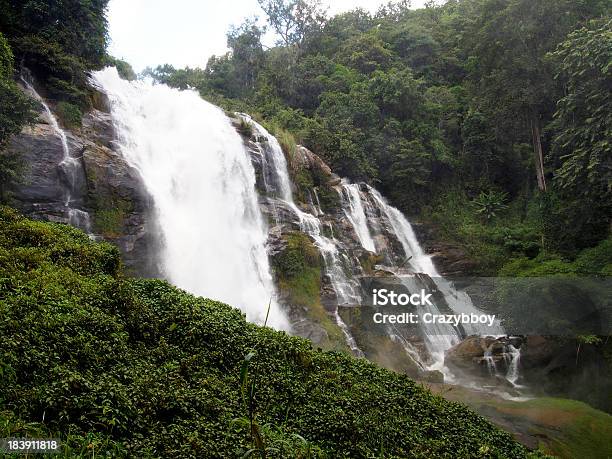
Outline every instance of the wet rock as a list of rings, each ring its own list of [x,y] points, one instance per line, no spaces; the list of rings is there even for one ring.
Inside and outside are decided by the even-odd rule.
[[[318,170],[322,174],[329,179],[336,175],[332,173],[331,168],[317,155],[301,145],[298,145],[293,159],[294,165],[301,166],[309,170]]]
[[[442,276],[447,277],[451,276],[458,277],[466,276],[473,272],[477,267],[476,263],[469,258],[464,250],[454,245],[442,243],[434,243],[429,246],[429,250],[432,256],[432,260],[440,272]]]
[[[560,352],[563,345],[557,341],[543,336],[527,336],[521,349],[521,364],[524,369],[528,370],[538,368],[542,369],[551,363],[554,359],[560,355]]]
[[[471,372],[480,375],[489,375],[494,376],[499,372],[505,374],[512,359],[507,347],[509,343],[506,338],[502,338],[470,336],[459,343],[447,350],[445,356],[445,364],[452,368],[465,372]]]
[[[35,218],[63,222],[65,214],[64,205],[66,190],[59,167],[58,167],[64,156],[61,140],[57,136],[54,130],[41,116],[40,122],[24,129],[21,134],[13,137],[7,149],[8,154],[18,156],[25,167],[23,178],[21,182],[13,191],[16,206],[23,212]]]
[[[87,180],[87,207],[91,212],[94,232],[105,239],[118,245],[123,254],[124,261],[128,270],[140,276],[156,277],[161,274],[158,257],[160,246],[161,232],[155,223],[153,202],[145,187],[137,170],[127,163],[121,154],[106,145],[113,145],[113,141],[103,135],[112,132],[112,128],[99,131],[96,140],[102,139],[100,144],[86,139],[83,149],[82,160]],[[94,113],[95,118],[100,114]]]
[[[444,383],[444,376],[442,372],[438,370],[430,370],[422,373],[421,379],[426,382],[433,383]]]
[[[340,185],[341,181],[341,179],[338,175],[334,174],[332,174],[329,178],[327,184],[331,186],[336,186]]]
[[[80,225],[95,238],[102,238],[117,244],[121,250],[128,271],[141,276],[160,276],[159,264],[155,254],[159,254],[160,237],[152,213],[153,205],[137,170],[128,164],[116,147],[114,130],[110,113],[94,109],[84,115],[81,129],[64,130],[70,154],[76,165],[69,168],[62,164],[65,155],[61,140],[41,106],[38,122],[24,129],[20,134],[12,137],[7,153],[18,155],[25,165],[23,181],[14,188],[14,205],[25,214],[33,218]],[[100,94],[95,105],[108,110],[104,97]]]
[[[304,338],[311,340],[314,345],[320,345],[324,344],[329,340],[329,336],[325,328],[311,320],[304,317],[300,317],[293,321],[291,323],[293,333]]]

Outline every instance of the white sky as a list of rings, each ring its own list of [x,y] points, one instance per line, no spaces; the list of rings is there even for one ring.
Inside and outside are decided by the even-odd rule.
[[[108,15],[111,41],[110,52],[113,56],[123,59],[131,63],[136,71],[140,71],[145,67],[168,63],[178,68],[186,66],[204,66],[211,55],[218,55],[226,53],[226,32],[232,24],[240,24],[244,18],[255,15],[259,16],[262,23],[265,15],[258,5],[257,0],[217,0],[213,2],[209,0],[110,0]],[[333,14],[359,7],[375,12],[380,5],[388,3],[388,0],[322,0],[329,8],[329,13]],[[412,0],[413,7],[421,7],[426,0]],[[273,41],[269,36],[266,41]]]

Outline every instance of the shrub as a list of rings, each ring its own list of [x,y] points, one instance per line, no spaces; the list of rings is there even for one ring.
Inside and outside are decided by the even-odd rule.
[[[117,70],[118,73],[121,78],[129,81],[133,81],[137,79],[137,76],[131,65],[125,61],[111,56],[107,56],[105,64],[109,66],[114,66]]]
[[[237,129],[239,133],[247,138],[251,138],[253,134],[253,127],[251,123],[242,118],[241,118],[238,127],[237,125]]]
[[[505,202],[507,198],[507,193],[494,191],[490,191],[488,192],[481,192],[479,196],[473,202],[477,214],[481,215],[487,222],[498,216],[500,212],[508,208]]]
[[[328,457],[379,457],[383,454],[390,457],[481,457],[484,450],[488,457],[523,458],[528,452],[510,436],[460,404],[447,401],[411,381],[407,376],[386,371],[363,359],[355,359],[342,353],[314,351],[309,341],[246,322],[244,314],[230,306],[187,294],[162,281],[129,279],[121,275],[119,250],[109,244],[92,242],[84,233],[64,225],[29,221],[7,209],[0,209],[0,334],[4,338],[0,347],[0,400],[8,412],[0,415],[14,425],[37,423],[38,431],[57,433],[76,446],[95,443],[99,456],[227,458],[250,448],[247,431],[234,421],[243,417],[241,376],[245,355],[253,349],[259,350],[249,363],[249,372],[260,375],[252,402],[267,445],[286,445],[282,457],[297,457],[301,450],[319,451]],[[269,450],[269,458],[281,456]]]
[[[56,113],[61,122],[65,127],[70,128],[76,128],[81,126],[82,122],[82,113],[79,107],[71,103],[62,101],[57,104],[56,109]]]

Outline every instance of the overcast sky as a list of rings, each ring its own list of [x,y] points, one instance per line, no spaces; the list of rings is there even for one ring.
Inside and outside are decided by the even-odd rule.
[[[110,50],[112,55],[130,62],[137,72],[148,66],[169,63],[176,67],[193,66],[204,66],[211,55],[226,53],[226,33],[231,24],[240,24],[246,17],[257,15],[263,20],[264,15],[255,0],[110,0],[108,15],[111,41]],[[360,7],[375,12],[381,4],[387,3],[387,0],[323,0],[332,14]],[[426,0],[412,0],[413,7],[421,7]]]

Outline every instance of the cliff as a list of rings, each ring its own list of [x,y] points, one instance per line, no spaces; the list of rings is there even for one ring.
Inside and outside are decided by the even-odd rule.
[[[116,244],[122,252],[124,262],[129,272],[135,275],[150,277],[159,276],[161,272],[157,257],[159,253],[159,238],[154,217],[154,206],[137,170],[127,163],[115,146],[115,135],[111,118],[103,95],[99,93],[97,107],[86,113],[81,120],[81,126],[70,128],[54,125],[52,106],[48,112],[42,98],[39,102],[39,115],[36,123],[24,129],[22,133],[12,138],[8,148],[8,153],[19,157],[24,166],[22,181],[14,190],[14,206],[28,216],[38,219],[71,224],[85,230],[94,238],[100,238]],[[64,133],[70,153],[75,160],[74,167],[68,168],[63,162],[65,154],[58,128]],[[70,206],[66,203],[70,195]]]

